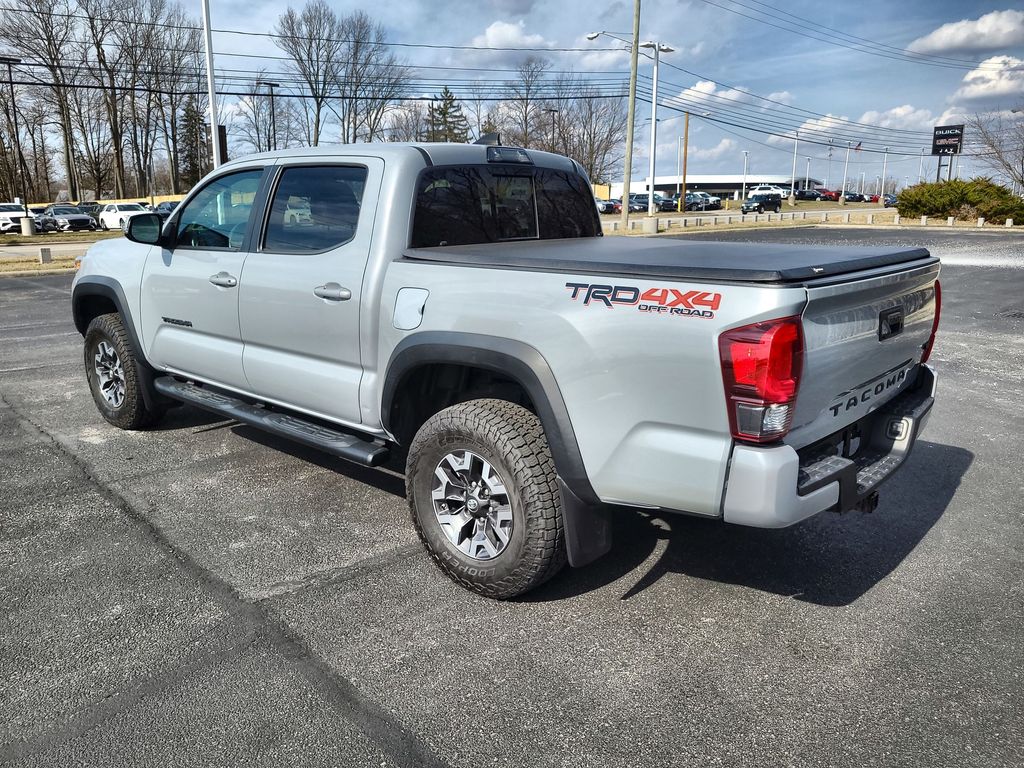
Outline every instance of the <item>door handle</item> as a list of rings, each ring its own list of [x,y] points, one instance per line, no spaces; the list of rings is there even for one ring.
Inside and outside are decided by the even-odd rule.
[[[351,299],[351,291],[334,282],[330,282],[314,288],[313,292],[316,297],[331,301],[345,301]]]
[[[232,288],[237,286],[237,278],[223,271],[209,277],[209,282],[219,287]]]

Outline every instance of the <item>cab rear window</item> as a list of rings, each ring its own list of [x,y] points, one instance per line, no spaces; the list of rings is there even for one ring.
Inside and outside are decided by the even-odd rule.
[[[601,231],[591,188],[583,177],[572,171],[491,163],[486,165],[441,166],[425,169],[419,177],[411,242],[412,247],[452,246],[518,240],[597,237]]]

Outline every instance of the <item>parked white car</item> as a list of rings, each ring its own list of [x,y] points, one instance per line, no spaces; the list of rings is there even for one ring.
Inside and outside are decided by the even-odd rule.
[[[692,192],[692,194],[703,199],[704,201],[703,209],[716,209],[721,208],[721,198],[702,191]]]
[[[0,232],[20,231],[20,219],[24,214],[24,208],[20,205],[12,203],[2,203],[0,206]]]
[[[128,220],[134,216],[150,212],[139,203],[111,203],[103,206],[98,215],[98,222],[101,229],[106,230],[114,228],[124,229]]]
[[[776,185],[766,184],[761,184],[747,189],[747,196],[748,200],[752,195],[758,194],[779,195],[783,197],[789,197],[789,190]]]

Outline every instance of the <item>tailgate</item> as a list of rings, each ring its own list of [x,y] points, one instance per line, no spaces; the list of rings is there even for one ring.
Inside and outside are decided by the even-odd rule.
[[[924,347],[931,333],[935,310],[935,282],[939,272],[938,259],[912,263],[901,270],[854,275],[845,280],[808,286],[808,301],[803,314],[805,345],[804,365],[792,428],[784,442],[798,449],[825,437],[869,414],[907,388],[915,378]]]

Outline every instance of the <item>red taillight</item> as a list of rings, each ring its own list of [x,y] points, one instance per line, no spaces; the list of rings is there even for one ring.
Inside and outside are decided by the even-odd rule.
[[[937,279],[934,286],[935,296],[935,309],[933,321],[933,325],[930,336],[924,347],[921,362],[923,364],[927,362],[933,349],[940,320],[941,306],[941,286]]]
[[[752,324],[726,331],[719,336],[720,356],[731,430],[735,439],[764,443],[781,439],[790,429],[802,369],[803,351],[802,324],[799,316],[795,316]]]

